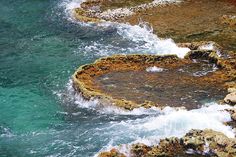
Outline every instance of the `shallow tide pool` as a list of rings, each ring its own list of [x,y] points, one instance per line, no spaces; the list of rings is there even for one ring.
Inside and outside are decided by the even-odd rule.
[[[230,137],[234,136],[232,129],[222,123],[230,120],[230,114],[219,111],[230,106],[220,106],[215,103],[210,103],[205,107],[191,111],[175,111],[170,108],[160,111],[154,108],[149,110],[139,109],[130,112],[126,112],[116,108],[97,105],[97,101],[85,101],[72,89],[70,77],[79,66],[91,62],[100,57],[119,53],[122,54],[141,53],[170,54],[174,53],[181,57],[189,50],[185,48],[178,48],[171,39],[162,40],[152,33],[152,29],[144,25],[140,26],[131,26],[126,24],[108,23],[99,25],[78,23],[72,20],[70,16],[70,11],[73,7],[79,6],[80,0],[34,0],[24,0],[10,1],[0,0],[0,124],[0,157],[50,156],[94,156],[100,151],[110,147],[140,141],[149,144],[157,143],[160,138],[172,136],[181,136],[193,128],[198,129],[211,128],[224,133]]]

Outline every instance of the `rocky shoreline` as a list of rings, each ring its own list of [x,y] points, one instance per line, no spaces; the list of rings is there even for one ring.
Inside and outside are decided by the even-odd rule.
[[[119,19],[133,15],[138,12],[145,11],[146,9],[155,8],[153,7],[168,5],[169,3],[173,3],[175,2],[164,1],[160,3],[158,1],[146,0],[134,1],[130,0],[134,6],[127,7],[128,4],[127,1],[122,0],[116,3],[114,2],[112,3],[107,0],[89,0],[87,1],[86,1],[81,4],[81,8],[77,8],[74,10],[74,14],[77,20],[83,21],[86,22],[92,22],[111,21],[115,21]],[[124,7],[118,7],[115,5],[122,6]],[[113,9],[109,9],[113,7],[115,7]],[[115,3],[116,5],[113,4]]]
[[[81,8],[75,8],[73,14],[76,19],[80,21],[97,23],[106,21],[127,22],[134,25],[143,20],[148,23],[153,27],[155,33],[163,37],[170,37],[179,42],[178,47],[188,47],[190,50],[183,59],[173,55],[160,56],[156,55],[116,55],[99,59],[93,63],[82,66],[74,73],[73,78],[74,87],[85,99],[89,100],[98,99],[101,104],[106,105],[113,105],[127,110],[131,110],[141,107],[148,108],[155,107],[161,109],[167,106],[189,110],[201,107],[196,105],[187,99],[184,101],[173,101],[188,96],[199,104],[195,98],[199,96],[201,99],[204,95],[188,94],[194,91],[204,91],[209,97],[213,97],[221,104],[228,104],[234,106],[236,103],[236,53],[228,50],[235,50],[236,31],[236,7],[235,2],[227,0],[217,1],[198,0],[200,1],[187,0],[182,3],[176,0],[172,5],[168,5],[173,1],[164,1],[160,4],[158,1],[146,0],[132,1],[134,0],[109,2],[109,0],[87,0],[81,4]],[[151,156],[170,157],[178,156],[185,157],[202,157],[206,156],[225,157],[232,157],[236,156],[236,138],[229,138],[223,134],[212,130],[191,130],[184,136],[180,138],[172,137],[160,140],[159,145],[149,146],[141,143],[131,144],[128,155],[115,148],[105,152],[101,152],[98,157],[124,157],[128,156],[137,157],[153,157]],[[236,113],[235,108],[225,110],[231,114],[232,121],[225,123],[233,128],[236,128]],[[214,42],[200,42],[203,40],[214,40],[225,48],[223,48]],[[161,100],[165,95],[174,104],[170,105],[167,99]],[[142,81],[149,85],[139,91],[140,87],[143,86]],[[201,73],[200,67],[209,70]],[[164,82],[169,78],[176,81]],[[137,93],[128,92],[135,88]],[[208,69],[213,65],[217,69]],[[155,93],[156,100],[150,93]],[[167,73],[168,69],[176,69]],[[159,73],[167,77],[160,77]],[[216,7],[212,8],[213,3]]]
[[[156,100],[162,89],[165,90],[170,90],[164,86],[168,82],[162,82],[164,79],[168,81],[168,77],[172,77],[177,82],[169,81],[170,87],[172,91],[176,90],[180,97],[168,97],[168,93],[160,94],[159,100],[166,96],[174,104],[175,99],[190,95],[193,100],[196,95],[191,95],[191,91],[198,90],[205,90],[206,92],[209,90],[208,94],[212,93],[227,94],[227,89],[234,91],[225,97],[225,102],[233,105],[235,102],[235,90],[236,84],[234,80],[236,79],[236,68],[235,54],[229,52],[221,55],[221,57],[213,50],[201,50],[200,47],[206,44],[204,42],[200,43],[195,43],[178,44],[180,45],[189,47],[191,51],[187,53],[184,59],[181,59],[174,55],[159,56],[157,55],[115,55],[110,57],[102,58],[94,62],[94,63],[82,66],[77,70],[73,76],[74,87],[80,92],[85,99],[98,99],[102,104],[109,105],[114,105],[129,110],[141,107],[149,108],[154,106],[161,109],[167,106],[171,106],[165,98],[163,101]],[[201,66],[205,65],[205,63],[198,62],[197,68],[194,63],[196,60],[201,61],[208,61],[206,65],[211,64],[216,66],[219,70],[206,72],[205,74],[190,76],[190,75],[201,72]],[[167,74],[165,79],[165,72],[161,73],[162,77],[157,73],[147,72],[146,69],[150,67],[157,67],[167,69],[176,69],[175,71],[171,71],[171,74]],[[192,109],[199,108],[190,102],[185,105],[180,101],[171,107]],[[141,97],[139,102],[138,99],[133,93],[129,95],[130,91],[134,88],[142,92],[137,95],[146,95],[143,93],[147,93],[148,97]],[[141,75],[145,76],[145,84],[133,80]],[[155,92],[151,88],[158,90],[156,94],[151,98],[151,93]],[[116,80],[111,80],[112,84],[108,86],[109,78]],[[117,83],[126,80],[125,85]],[[150,88],[141,89],[148,84]],[[137,84],[133,83],[129,89],[129,84],[133,82],[137,82]],[[130,77],[133,70],[134,76]],[[159,85],[163,85],[158,88],[155,87]],[[179,87],[182,92],[177,91]],[[190,89],[186,88],[191,85]],[[186,95],[183,94],[187,91]],[[196,89],[194,88],[196,83]],[[193,105],[191,106],[185,106],[187,105]],[[116,88],[111,88],[115,86]],[[182,90],[183,87],[185,91]]]
[[[132,145],[128,156],[137,157],[173,157],[177,156],[186,157],[210,157],[208,156],[215,157],[232,157],[236,156],[236,138],[229,138],[222,133],[211,130],[190,130],[186,135],[181,138],[172,137],[160,140],[159,144],[154,146],[148,146],[144,144],[140,143]],[[99,157],[126,157],[126,155],[122,153],[118,150],[114,148],[111,151],[99,153]]]
[[[107,0],[90,0],[82,3],[80,8],[75,8],[73,12],[76,19],[80,21],[89,22],[98,22],[111,21],[125,23],[129,23],[132,25],[136,25],[143,21],[150,24],[153,27],[154,33],[163,38],[171,38],[178,42],[209,41],[214,41],[218,43],[228,50],[235,50],[236,46],[234,41],[236,40],[236,7],[235,2],[228,0],[217,1],[201,0],[197,1],[191,0],[169,1],[141,0],[136,2],[135,0],[111,2]]]

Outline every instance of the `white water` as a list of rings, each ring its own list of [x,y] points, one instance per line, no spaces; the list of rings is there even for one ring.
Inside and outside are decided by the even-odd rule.
[[[160,134],[161,137],[177,136],[178,137],[182,136],[190,130],[193,129],[207,129],[205,128],[211,129],[222,132],[229,137],[234,137],[234,131],[230,127],[222,124],[231,120],[229,112],[224,111],[225,109],[229,109],[234,107],[227,105],[220,105],[214,102],[205,104],[202,108],[188,111],[183,109],[176,109],[169,107],[167,107],[162,110],[160,110],[154,107],[150,109],[139,108],[132,111],[128,111],[117,108],[113,106],[102,106],[98,100],[94,100],[88,101],[84,100],[72,87],[72,83],[71,79],[67,85],[66,97],[73,100],[75,104],[82,108],[95,109],[99,112],[103,114],[133,115],[143,115],[141,114],[152,115],[150,117],[122,122],[117,123],[116,125],[125,125],[127,130],[128,127],[131,132],[140,131],[153,133]],[[56,93],[60,96],[63,100],[65,97],[61,97],[61,94]]]
[[[161,138],[169,137],[173,136],[180,137],[182,136],[192,129],[212,129],[223,133],[229,137],[234,137],[235,133],[232,128],[223,124],[223,123],[231,120],[229,112],[223,111],[232,107],[225,105],[219,105],[216,103],[207,104],[201,108],[189,111],[183,110],[178,110],[168,107],[162,110],[155,108],[148,109],[140,108],[129,112],[113,106],[104,106],[97,100],[86,101],[77,93],[76,93],[72,87],[72,82],[70,81],[67,86],[67,91],[64,93],[58,92],[56,93],[62,101],[72,101],[79,108],[84,108],[95,111],[101,114],[126,115],[136,116],[139,115],[146,115],[145,117],[120,121],[111,121],[105,128],[98,128],[101,130],[108,136],[112,136],[112,140],[106,146],[101,149],[101,151],[108,150],[113,147],[116,147],[126,154],[130,144],[140,142],[149,145],[157,144]],[[172,39],[160,39],[157,35],[153,34],[153,29],[143,22],[142,24],[133,26],[126,24],[122,24],[107,22],[96,25],[85,25],[97,29],[106,29],[111,27],[116,29],[116,33],[124,40],[128,42],[132,42],[133,48],[128,48],[120,47],[113,43],[104,44],[100,41],[96,41],[89,45],[85,46],[84,50],[87,55],[90,53],[99,56],[105,56],[118,53],[114,50],[125,54],[132,53],[147,53],[163,55],[170,54],[175,54],[182,58],[190,50],[187,48],[181,48],[176,45]],[[70,20],[74,22],[71,16],[71,10],[74,8],[79,7],[82,0],[74,0],[70,1],[64,1],[63,5]],[[207,45],[202,49],[212,49],[212,45]],[[116,144],[121,144],[120,141],[125,141],[119,148]],[[72,113],[75,115],[78,113]]]
[[[120,152],[124,153],[129,156],[129,149],[131,144],[138,143],[143,143],[147,145],[155,145],[159,143],[159,140],[168,137],[181,137],[183,136],[192,129],[210,129],[224,133],[227,137],[233,138],[235,134],[234,130],[229,126],[227,126],[223,123],[231,121],[231,118],[229,113],[224,110],[227,109],[233,108],[232,106],[224,105],[220,105],[214,102],[205,104],[202,108],[188,111],[183,109],[176,110],[175,108],[167,107],[162,110],[156,108],[146,109],[142,108],[136,109],[132,111],[127,111],[111,106],[103,106],[99,104],[97,100],[85,101],[80,95],[76,93],[72,87],[70,82],[68,85],[68,90],[66,95],[69,99],[73,100],[77,107],[95,111],[101,114],[108,114],[120,116],[130,115],[131,116],[145,115],[145,117],[140,117],[128,119],[120,121],[110,121],[108,125],[107,125],[102,128],[95,128],[104,133],[105,134],[100,136],[112,136],[111,140],[97,153],[108,150],[112,148],[117,148]],[[65,95],[60,98],[65,99]],[[118,146],[117,144],[123,144]]]
[[[115,139],[109,142],[107,146],[101,149],[100,152],[109,150],[112,148],[117,148],[120,152],[125,154],[129,157],[129,149],[132,144],[139,143],[143,143],[150,146],[158,144],[160,139],[168,137],[179,137],[179,138],[183,136],[192,129],[210,129],[221,132],[228,136],[228,137],[233,138],[235,134],[232,128],[223,124],[223,123],[231,120],[229,113],[222,110],[227,109],[232,107],[219,105],[215,103],[207,104],[208,106],[203,107],[200,109],[190,111],[182,110],[177,111],[171,108],[167,108],[159,113],[161,114],[151,117],[146,117],[146,118],[127,121],[123,121],[119,123],[115,123],[110,126],[109,130],[114,130],[121,133],[116,133],[112,132],[115,137],[125,138],[130,137],[137,138],[134,141],[129,143],[118,146],[115,143]]]
[[[161,55],[174,54],[181,58],[183,58],[187,52],[191,50],[188,48],[183,48],[176,45],[172,39],[161,39],[153,33],[153,28],[143,21],[138,25],[133,26],[128,24],[117,23],[113,22],[106,22],[100,23],[96,25],[89,24],[85,24],[77,21],[73,19],[72,10],[79,7],[83,0],[73,0],[68,3],[68,1],[64,1],[61,6],[65,7],[65,13],[69,20],[79,24],[84,25],[87,27],[96,27],[93,29],[108,30],[115,27],[118,35],[126,41],[127,43],[132,42],[132,49],[128,47],[127,48],[116,46],[120,43],[109,43],[103,44],[98,41],[92,43],[84,48],[85,53],[95,53],[99,56],[106,56],[119,53],[126,54],[137,53],[141,53],[156,54]],[[156,1],[161,4],[167,1]],[[177,2],[172,0],[168,3]]]
[[[178,57],[183,58],[186,54],[186,53],[190,51],[190,49],[188,48],[181,48],[176,45],[172,39],[160,39],[157,35],[153,34],[153,29],[146,24],[144,23],[139,24],[141,25],[136,25],[132,26],[127,24],[120,24],[118,27],[118,34],[122,36],[124,38],[136,43],[139,48],[140,49],[147,53],[162,55],[172,54],[176,54]]]

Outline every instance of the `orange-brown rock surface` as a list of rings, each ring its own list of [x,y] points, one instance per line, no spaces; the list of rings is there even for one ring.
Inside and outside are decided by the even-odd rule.
[[[159,145],[149,146],[140,143],[138,144],[133,144],[131,147],[130,153],[132,157],[174,157],[178,156],[185,157],[202,157],[206,156],[217,157],[232,157],[236,156],[236,138],[229,138],[223,134],[212,130],[192,130],[187,133],[184,137],[180,138],[173,137],[160,140]],[[119,157],[119,155],[123,157],[124,155],[114,148],[112,151],[104,152],[99,155],[99,157],[111,157],[115,149],[116,154],[112,157]]]
[[[178,42],[190,42],[194,41],[211,40],[216,42],[228,49],[235,50],[236,32],[235,18],[236,16],[236,6],[234,1],[230,0],[184,0],[179,3],[169,4],[163,4],[155,5],[152,0],[137,0],[139,1],[131,0],[126,1],[122,0],[120,1],[98,0],[88,0],[81,4],[82,7],[75,9],[75,17],[79,20],[87,22],[98,22],[103,20],[123,22],[127,22],[133,25],[137,24],[141,21],[144,21],[150,24],[154,28],[154,33],[163,38],[171,38]]]
[[[227,93],[227,89],[235,86],[236,72],[235,53],[223,53],[220,58],[215,51],[209,50],[200,50],[196,43],[192,43],[192,45],[186,44],[192,49],[183,60],[174,55],[159,56],[157,55],[116,55],[109,57],[99,59],[94,63],[82,66],[77,70],[73,76],[74,87],[80,92],[85,99],[98,99],[101,104],[106,105],[114,105],[126,109],[131,110],[135,108],[142,107],[149,108],[153,106],[161,108],[166,106],[179,107],[184,107],[187,109],[199,108],[200,101],[209,99],[222,100]],[[154,72],[150,72],[146,69],[151,68],[160,68],[162,71]]]

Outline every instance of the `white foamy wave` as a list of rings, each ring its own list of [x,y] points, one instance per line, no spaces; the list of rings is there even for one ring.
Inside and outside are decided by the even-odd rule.
[[[131,129],[144,130],[148,132],[158,132],[165,136],[162,137],[185,135],[184,134],[192,129],[211,129],[222,132],[228,136],[233,138],[234,134],[232,129],[228,126],[222,124],[231,120],[229,112],[224,111],[225,109],[229,109],[234,107],[227,105],[220,105],[216,103],[209,103],[205,104],[202,108],[198,109],[191,110],[189,111],[181,109],[177,110],[171,107],[167,107],[162,110],[156,108],[152,108],[148,110],[143,108],[135,109],[132,111],[127,111],[114,107],[103,106],[99,106],[99,101],[95,100],[90,101],[84,100],[78,93],[77,95],[72,86],[72,82],[71,79],[66,88],[70,91],[68,93],[73,94],[69,96],[71,96],[76,104],[83,108],[96,108],[100,110],[100,112],[106,113],[131,114],[137,115],[154,113],[159,116],[152,117],[148,117],[143,119],[139,119],[132,121],[122,122],[122,125],[127,125]],[[130,127],[129,123],[133,123]],[[115,125],[121,125],[120,123]]]
[[[142,125],[141,128],[151,131],[159,130],[161,131],[162,130],[166,137],[167,136],[182,136],[188,131],[192,129],[212,129],[216,131],[219,131],[223,133],[229,137],[234,137],[234,133],[232,129],[231,128],[224,125],[223,123],[231,120],[230,114],[228,112],[224,111],[223,110],[231,108],[230,106],[224,105],[219,105],[215,103],[212,103],[207,106],[197,109],[189,111],[184,110],[174,111],[168,114],[164,113],[164,115],[157,117],[153,118],[147,122]]]
[[[0,127],[0,136],[1,138],[8,137],[6,138],[10,137],[13,137],[14,135],[9,128],[8,128],[1,126]]]
[[[231,138],[235,136],[235,131],[229,126],[227,126],[223,123],[231,121],[231,117],[229,113],[224,109],[230,109],[234,107],[227,105],[220,105],[216,103],[210,103],[206,104],[201,108],[188,111],[183,109],[179,109],[177,110],[171,107],[167,107],[162,110],[156,108],[146,109],[143,108],[135,109],[132,111],[126,111],[116,107],[112,106],[104,106],[100,104],[98,100],[92,100],[88,101],[83,99],[72,87],[72,81],[70,80],[67,86],[67,94],[58,94],[58,96],[63,98],[68,97],[75,104],[80,108],[86,108],[94,110],[102,114],[130,115],[147,115],[144,117],[137,117],[133,119],[131,118],[120,121],[111,121],[105,126],[102,128],[98,128],[103,132],[107,132],[106,136],[112,136],[110,141],[107,146],[100,151],[108,150],[114,147],[118,149],[123,153],[127,155],[130,145],[134,143],[143,143],[147,145],[154,145],[158,144],[159,140],[168,137],[181,137],[183,136],[192,129],[210,129],[224,133],[227,136]],[[125,145],[116,146],[123,143]],[[120,142],[124,140],[124,138],[126,142]]]
[[[58,5],[58,7],[63,9],[64,11],[64,13],[66,17],[69,21],[75,22],[79,22],[74,19],[73,10],[76,8],[80,8],[81,3],[82,3],[87,0],[65,0],[61,1]]]
[[[93,55],[102,56],[107,56],[115,54],[147,54],[166,55],[173,54],[171,55],[176,55],[181,58],[183,58],[190,50],[189,48],[185,48],[179,47],[176,45],[172,39],[162,39],[157,36],[158,35],[153,34],[153,31],[151,27],[150,27],[145,23],[139,24],[141,25],[136,25],[132,26],[127,24],[123,24],[112,22],[103,22],[105,23],[101,23],[97,24],[96,28],[100,30],[104,29],[102,30],[108,31],[112,29],[116,28],[116,32],[115,32],[114,36],[118,36],[116,42],[113,41],[106,43],[103,42],[108,40],[106,39],[101,39],[101,41],[95,41],[90,43],[90,45],[83,46],[84,53]]]
[[[115,41],[117,42],[112,41],[109,43],[100,43],[98,40],[90,45],[86,46],[85,51],[86,52],[90,53],[92,49],[98,56],[105,56],[120,53],[124,54],[137,53],[157,54],[160,55],[175,54],[179,57],[183,58],[186,53],[191,50],[187,48],[178,47],[172,39],[161,39],[153,33],[153,28],[142,22],[141,24],[132,26],[128,24],[125,24],[113,22],[102,22],[94,25],[88,24],[74,20],[72,12],[74,8],[78,8],[84,0],[64,0],[60,5],[65,9],[65,13],[69,20],[77,23],[81,25],[92,27],[97,30],[102,30],[108,28],[117,28],[117,34],[123,38],[123,40],[128,40],[125,42],[132,42],[133,46],[131,47],[117,46],[119,41]],[[180,2],[173,0],[156,0],[155,3],[161,4],[165,3]],[[117,50],[122,49],[124,50]]]
[[[123,48],[110,44],[102,44],[98,42],[92,42],[92,44],[90,45],[84,46],[84,51],[82,51],[86,54],[90,55],[92,54],[98,56],[107,56],[119,53],[120,54],[127,54],[130,50],[125,49],[127,48]]]
[[[131,111],[125,110],[121,108],[115,106],[111,104],[112,105],[104,105],[100,103],[98,99],[85,100],[80,93],[77,92],[73,87],[73,83],[71,79],[70,79],[66,86],[66,90],[64,91],[55,91],[54,94],[58,96],[60,100],[66,104],[69,102],[74,104],[78,107],[81,108],[85,108],[93,110],[95,110],[100,113],[103,114],[108,114],[127,115],[153,115],[158,114],[161,112],[159,108],[153,107],[148,109],[144,108],[138,108],[134,109]],[[169,107],[167,107],[163,110],[168,111],[173,110]]]
[[[160,139],[171,137],[180,137],[184,136],[188,132],[193,129],[201,129],[199,130],[210,129],[223,133],[227,136],[231,138],[235,137],[235,132],[231,127],[224,124],[226,122],[231,121],[230,114],[224,110],[233,107],[226,105],[219,105],[216,103],[211,103],[201,108],[189,111],[183,110],[175,110],[161,111],[159,115],[148,117],[141,119],[130,120],[124,121],[118,123],[114,123],[109,127],[107,131],[115,130],[119,133],[114,134],[122,139],[127,138],[134,139],[133,141],[127,144],[121,145],[113,139],[106,148],[104,148],[99,152],[109,150],[112,148],[116,148],[121,152],[129,156],[129,149],[131,144],[139,143],[143,143],[150,146],[158,144]]]
[[[148,25],[142,23],[139,25],[135,25],[133,26],[125,24],[121,24],[117,27],[118,29],[118,34],[122,36],[124,38],[136,43],[139,48],[149,53],[154,54],[163,55],[172,54],[176,54],[178,57],[183,58],[186,54],[186,53],[190,51],[190,49],[189,48],[185,48],[179,47],[176,45],[172,39],[161,39],[156,35],[153,32],[153,31],[152,27],[148,27]]]

